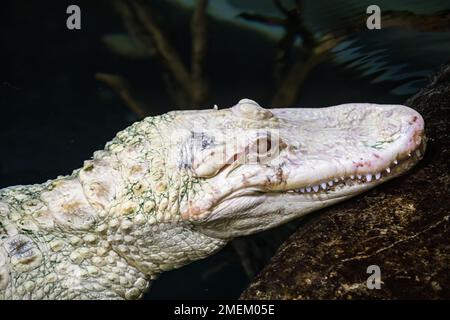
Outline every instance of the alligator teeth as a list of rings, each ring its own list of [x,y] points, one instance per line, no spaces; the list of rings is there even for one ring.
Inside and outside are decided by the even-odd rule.
[[[291,191],[287,191],[290,192],[295,192],[308,193],[313,191],[314,192],[319,192],[320,189],[327,190],[329,185],[329,187],[334,187],[335,183],[339,183],[339,178],[334,178],[333,180],[330,180],[326,182],[323,182],[318,185],[310,186],[303,188],[298,189]],[[364,176],[359,174],[355,175],[350,175],[349,178],[353,180],[356,178],[360,180],[362,180],[364,177],[366,182],[370,182],[374,179],[375,180],[380,180],[382,176],[382,174],[383,173],[379,172],[374,174],[369,173],[365,175]],[[386,172],[388,173],[392,172],[390,167],[386,167]],[[340,179],[345,180],[345,178],[344,177],[340,177]],[[394,160],[394,163],[397,164],[397,160]]]

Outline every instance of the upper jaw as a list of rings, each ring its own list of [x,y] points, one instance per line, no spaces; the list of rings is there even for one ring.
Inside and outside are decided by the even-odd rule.
[[[313,170],[308,174],[303,174],[294,168],[290,168],[290,173],[284,173],[290,177],[286,179],[284,184],[274,184],[273,188],[269,188],[268,191],[282,191],[304,193],[316,193],[336,191],[343,187],[357,186],[363,184],[370,185],[375,185],[393,178],[406,172],[418,162],[422,159],[426,148],[426,139],[423,137],[420,144],[415,148],[410,150],[405,153],[400,153],[395,157],[389,158],[384,161],[372,166],[368,168],[354,166],[347,170],[337,170],[329,175],[325,169],[323,172]]]
[[[278,116],[289,113],[289,117],[295,122],[297,117],[302,116],[303,124],[296,131],[299,146],[295,151],[289,150],[281,154],[277,160],[283,169],[282,183],[270,185],[270,191],[286,191],[290,190],[318,192],[322,190],[335,189],[335,185],[350,180],[374,184],[378,181],[389,179],[406,171],[421,159],[426,147],[426,139],[424,133],[424,122],[420,114],[414,110],[404,106],[394,105],[375,105],[364,104],[356,106],[350,105],[342,105],[331,108],[317,109],[298,109],[293,113],[292,109],[277,109],[271,111]],[[330,113],[339,121],[327,123],[326,119],[330,119]],[[287,137],[292,136],[287,132],[282,135]],[[305,123],[304,118],[312,120]],[[294,138],[288,144],[293,144]]]
[[[294,183],[294,185],[300,185],[300,187],[290,187],[280,191],[289,194],[300,194],[325,195],[329,198],[340,197],[353,192],[362,191],[398,176],[404,173],[416,164],[423,156],[423,152],[424,148],[418,148],[415,152],[407,156],[407,158],[395,160],[383,170],[379,170],[373,173],[359,174],[352,174],[348,175],[344,174],[329,180],[317,180],[314,182],[305,184],[304,182]]]

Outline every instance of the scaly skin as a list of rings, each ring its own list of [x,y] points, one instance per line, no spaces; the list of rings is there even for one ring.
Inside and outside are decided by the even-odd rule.
[[[220,249],[232,238],[268,229],[300,216],[351,197],[403,173],[420,159],[425,148],[422,117],[416,112],[404,106],[346,105],[320,109],[264,109],[251,100],[242,100],[231,109],[174,112],[137,122],[120,133],[80,169],[67,176],[38,185],[12,187],[0,190],[0,299],[137,299],[146,291],[150,282],[162,272],[208,256]]]

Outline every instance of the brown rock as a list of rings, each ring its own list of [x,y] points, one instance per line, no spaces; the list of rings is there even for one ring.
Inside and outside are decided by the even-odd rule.
[[[450,120],[450,64],[436,75],[428,86],[405,103],[422,114],[426,123],[426,131],[429,138],[427,151],[423,160],[405,176],[393,180],[359,197],[315,214],[312,218],[284,243],[270,263],[253,281],[240,297],[244,299],[425,299],[450,299],[450,216],[449,171],[450,133],[448,125]],[[367,267],[371,265],[378,265],[381,270],[381,289],[367,289],[368,276]]]

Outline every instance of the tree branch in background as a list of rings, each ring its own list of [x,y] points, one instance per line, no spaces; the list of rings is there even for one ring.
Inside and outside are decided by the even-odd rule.
[[[240,14],[240,17],[248,20],[270,25],[277,25],[283,27],[285,31],[284,35],[278,43],[278,48],[275,55],[274,76],[277,84],[277,88],[272,100],[272,106],[285,106],[294,104],[298,99],[299,92],[302,85],[309,74],[324,58],[329,50],[337,44],[340,38],[333,39],[330,35],[321,39],[323,42],[316,40],[313,34],[304,24],[302,14],[303,9],[301,0],[295,0],[295,8],[289,9],[284,6],[281,0],[273,0],[274,4],[281,12],[284,16],[284,19],[275,18],[259,15],[247,13]],[[294,49],[294,43],[299,37],[301,40],[301,45],[293,62],[288,61],[290,54]]]
[[[207,42],[208,37],[207,33],[208,29],[206,9],[207,11],[208,0],[197,0],[195,10],[191,22],[192,46],[191,60],[192,92],[192,102],[194,105],[198,105],[206,101],[208,93],[208,83],[206,77],[205,79],[206,73],[205,69],[206,63],[206,56],[208,41]]]
[[[285,7],[282,3],[281,0],[273,0],[274,5],[278,8],[278,10],[284,14],[286,16],[288,16],[290,14],[290,10]]]
[[[306,58],[300,58],[289,68],[280,82],[272,100],[272,106],[287,106],[295,104],[298,99],[302,85],[313,69],[323,61],[329,54],[331,49],[335,47],[343,38],[335,37],[328,35],[323,37],[308,55]]]
[[[423,32],[450,31],[450,10],[441,11],[430,14],[417,14],[406,10],[404,11],[383,11],[381,14],[381,28],[383,29],[392,27],[396,27]],[[368,17],[365,15],[357,15],[350,19],[351,23],[344,25],[339,29],[333,30],[334,35],[345,36],[354,33],[367,31],[365,23],[360,23]]]
[[[143,44],[146,49],[148,53],[151,57],[155,57],[156,55],[155,47],[151,36],[142,25],[137,18],[132,9],[127,3],[126,1],[120,0],[114,2],[116,6],[117,10],[121,14],[124,25],[129,34],[137,41]]]
[[[258,14],[243,12],[238,15],[238,17],[250,21],[262,23],[268,25],[276,25],[274,26],[284,25],[285,21],[286,20],[276,17],[270,17]]]
[[[365,20],[368,16],[362,15],[351,19],[351,24],[326,35],[317,41],[311,31],[304,25],[302,15],[302,0],[294,0],[295,8],[289,9],[283,5],[282,0],[273,0],[274,4],[284,16],[284,19],[274,18],[256,14],[244,13],[238,15],[244,19],[269,25],[282,26],[286,32],[279,42],[275,58],[274,76],[277,83],[277,89],[271,104],[275,106],[283,106],[295,104],[298,99],[300,89],[311,71],[322,62],[331,49],[351,33],[366,30]],[[417,14],[407,11],[387,11],[382,13],[382,28],[397,27],[414,29],[420,31],[445,31],[450,30],[450,9],[432,14]],[[303,41],[293,62],[289,62],[289,53],[297,48],[293,45],[298,37]]]
[[[163,79],[170,98],[178,105],[196,107],[207,102],[209,95],[209,84],[206,69],[206,58],[208,46],[208,33],[207,12],[208,0],[196,0],[193,14],[191,20],[191,59],[190,66],[185,66],[180,56],[156,21],[155,14],[146,1],[138,0],[118,0],[117,4],[127,30],[133,37],[144,44],[148,51],[150,57],[156,57],[162,66],[163,72]],[[303,15],[303,0],[295,0],[292,9],[285,5],[282,0],[272,0],[285,18],[269,17],[257,14],[243,13],[238,16],[244,19],[272,26],[281,26],[286,32],[279,42],[274,61],[274,76],[277,86],[272,103],[275,107],[296,104],[303,83],[315,67],[322,62],[331,49],[351,33],[367,30],[364,22],[367,17],[365,14],[348,20],[348,24],[328,34],[320,39],[316,39],[314,35],[304,23]],[[395,26],[423,31],[444,31],[450,29],[450,9],[433,14],[417,14],[406,11],[387,11],[382,13],[382,28]],[[119,92],[124,100],[134,111],[135,100],[130,96],[129,91],[122,88]],[[297,39],[302,40],[299,48],[294,45]]]
[[[382,13],[382,28],[399,26],[398,27],[414,29],[414,30],[427,32],[430,31],[446,31],[450,30],[450,10],[443,10],[445,11],[440,11],[433,14],[417,14],[407,11],[387,11]]]
[[[155,19],[155,14],[145,1],[139,0],[117,0],[116,4],[118,11],[121,15],[125,26],[130,35],[143,44],[148,51],[150,57],[156,57],[161,65],[163,72],[163,78],[167,92],[176,105],[197,107],[207,102],[209,90],[205,68],[206,63],[207,39],[207,11],[208,0],[196,0],[196,4],[191,22],[192,51],[191,64],[190,68],[185,66],[179,54],[172,45]]]
[[[126,80],[120,76],[111,74],[103,73],[97,73],[95,76],[96,79],[106,84],[118,94],[129,108],[137,115],[141,118],[148,116],[148,112],[134,99],[130,93],[130,88]]]
[[[139,22],[145,29],[148,35],[150,35],[152,40],[151,43],[143,43],[147,46],[152,46],[164,67],[166,68],[177,84],[187,95],[191,90],[189,73],[183,64],[181,59],[178,54],[169,42],[156,22],[152,11],[148,6],[144,5],[143,1],[137,0],[127,0],[126,3],[131,11],[135,15]]]

